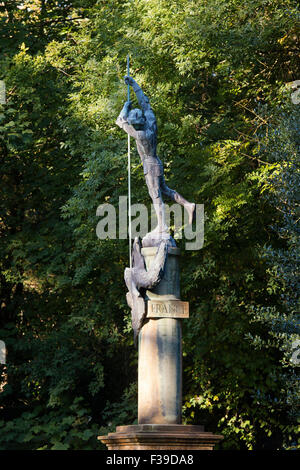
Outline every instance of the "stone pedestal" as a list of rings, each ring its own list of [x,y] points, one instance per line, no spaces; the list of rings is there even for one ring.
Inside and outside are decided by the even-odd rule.
[[[181,379],[182,375],[181,352],[181,327],[180,320],[172,318],[159,318],[155,319],[149,319],[142,329],[139,336],[138,380],[138,424],[181,424],[182,390],[182,386]]]
[[[146,291],[146,320],[139,334],[138,391],[138,425],[124,426],[117,427],[116,432],[98,438],[111,450],[212,450],[215,444],[224,437],[204,431],[204,426],[181,425],[182,391],[182,356],[181,319],[189,316],[188,302],[181,302],[180,295],[179,257],[181,251],[175,247],[169,247],[163,278],[155,288]],[[157,247],[142,248],[147,270],[151,266],[157,251]]]
[[[182,390],[181,320],[173,316],[171,307],[180,302],[179,260],[180,250],[174,247],[169,247],[164,276],[158,285],[154,289],[146,291],[147,313],[147,319],[139,335],[138,389],[138,424],[181,424]],[[157,247],[142,248],[147,270],[151,266],[157,251]],[[148,308],[151,303],[153,308]]]
[[[149,300],[156,300],[163,301],[180,300],[180,278],[179,263],[180,249],[176,247],[168,247],[168,253],[163,278],[155,288],[146,291],[146,298]],[[141,252],[144,257],[147,271],[149,269],[153,261],[157,252],[158,247],[148,247],[146,248],[142,248]]]
[[[171,450],[175,451],[194,450],[213,450],[214,446],[223,438],[223,436],[205,432],[203,426],[187,425],[147,425],[118,426],[115,433],[111,433],[106,436],[99,436],[98,439],[107,446],[108,450]]]

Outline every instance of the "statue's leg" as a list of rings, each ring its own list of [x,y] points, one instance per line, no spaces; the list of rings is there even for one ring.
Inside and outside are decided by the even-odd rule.
[[[187,211],[189,215],[189,224],[192,224],[195,212],[195,207],[196,207],[195,203],[192,203],[183,198],[183,196],[174,190],[169,188],[166,184],[165,181],[164,176],[161,177],[160,186],[161,192],[166,196],[177,203],[183,206]]]
[[[165,210],[163,200],[161,195],[160,186],[160,177],[156,175],[149,171],[145,176],[149,194],[152,200],[155,211],[157,218],[157,227],[150,233],[157,234],[168,232],[168,228],[165,223]]]

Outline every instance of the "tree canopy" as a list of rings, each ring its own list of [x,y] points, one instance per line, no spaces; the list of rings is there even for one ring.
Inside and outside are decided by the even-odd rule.
[[[132,74],[150,98],[158,120],[158,154],[164,163],[166,179],[189,199],[205,206],[205,240],[202,250],[185,252],[181,276],[182,298],[190,302],[190,319],[183,322],[183,422],[204,425],[210,431],[225,435],[219,449],[278,449],[296,447],[299,433],[299,362],[293,345],[299,341],[298,293],[299,227],[299,105],[291,104],[289,84],[299,78],[298,54],[299,11],[296,0],[81,0],[67,1],[44,0],[4,1],[0,2],[0,78],[6,85],[6,104],[0,104],[0,232],[1,236],[0,283],[0,338],[7,346],[7,362],[0,367],[0,449],[102,449],[96,436],[114,430],[115,426],[137,421],[137,364],[123,274],[128,262],[128,239],[99,240],[96,235],[96,208],[106,201],[118,206],[119,197],[127,194],[127,140],[114,123],[126,98],[126,54],[131,54]],[[134,152],[132,167],[133,202],[149,203],[139,156]]]

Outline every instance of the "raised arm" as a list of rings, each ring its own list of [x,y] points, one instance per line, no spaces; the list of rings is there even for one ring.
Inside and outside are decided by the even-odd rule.
[[[149,100],[135,80],[131,77],[126,75],[125,79],[125,83],[131,85],[136,95],[138,102],[144,113],[151,110],[152,111]]]
[[[144,113],[144,115],[148,124],[148,127],[154,129],[156,128],[156,120],[155,115],[150,105],[149,99],[148,98],[144,93],[141,88],[133,78],[129,76],[125,76],[125,83],[131,85],[136,95],[138,102]]]

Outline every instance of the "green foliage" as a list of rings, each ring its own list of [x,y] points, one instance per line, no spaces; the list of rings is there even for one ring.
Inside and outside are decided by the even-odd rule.
[[[273,400],[277,402],[277,406],[283,407],[288,404],[290,421],[295,427],[285,445],[296,446],[296,431],[299,420],[300,391],[299,384],[299,359],[300,329],[299,306],[299,197],[300,169],[299,110],[297,106],[290,104],[282,109],[269,125],[265,136],[261,141],[261,152],[265,157],[269,155],[276,163],[273,171],[263,187],[264,192],[268,188],[268,198],[271,204],[275,205],[280,212],[280,218],[273,228],[278,237],[278,247],[266,246],[263,254],[269,266],[267,270],[269,277],[267,284],[267,291],[279,300],[276,305],[268,306],[263,305],[254,307],[253,321],[268,327],[271,334],[268,342],[259,334],[252,339],[257,348],[277,348],[280,352],[281,373],[277,374],[277,380],[282,382],[282,388],[278,390]]]
[[[0,7],[1,75],[7,86],[7,104],[0,106],[1,212],[0,337],[8,347],[7,366],[3,367],[0,400],[0,449],[87,449],[102,448],[95,436],[113,429],[117,424],[130,424],[136,421],[136,382],[137,354],[133,346],[129,310],[126,304],[123,272],[128,260],[127,240],[97,240],[97,206],[108,201],[118,206],[119,197],[127,194],[126,165],[126,138],[114,123],[127,95],[123,81],[126,53],[131,52],[132,73],[150,97],[160,126],[158,151],[171,187],[178,188],[188,199],[205,204],[205,242],[203,250],[186,253],[182,277],[182,298],[190,302],[191,318],[184,323],[184,418],[187,423],[204,423],[207,429],[224,434],[223,449],[278,449],[295,442],[294,400],[286,400],[289,388],[285,384],[286,348],[293,335],[281,337],[277,326],[294,318],[294,308],[288,305],[294,287],[290,283],[295,269],[293,252],[296,240],[290,227],[296,182],[290,187],[290,160],[281,154],[295,148],[291,127],[282,125],[278,142],[273,114],[287,101],[280,88],[296,78],[296,30],[298,14],[296,1],[264,1],[118,0],[66,2],[31,0],[23,2],[3,2]],[[149,202],[137,152],[133,154],[132,174],[133,202]],[[281,191],[291,188],[282,222],[282,206],[266,196],[282,199]],[[269,328],[275,318],[276,328]]]
[[[91,418],[82,404],[83,398],[78,397],[69,406],[61,407],[56,410],[48,410],[46,413],[44,407],[40,406],[36,406],[33,411],[24,412],[21,416],[11,421],[0,421],[1,437],[1,450],[79,450],[83,450],[96,449],[98,446],[96,438],[98,429],[96,423],[90,424]]]
[[[138,396],[136,383],[132,383],[123,393],[118,402],[114,403],[108,401],[102,413],[102,420],[103,424],[99,430],[99,435],[106,435],[110,432],[114,432],[117,426],[122,425],[129,422],[132,424],[137,424],[137,402]],[[106,449],[106,448],[103,444],[103,448]]]

